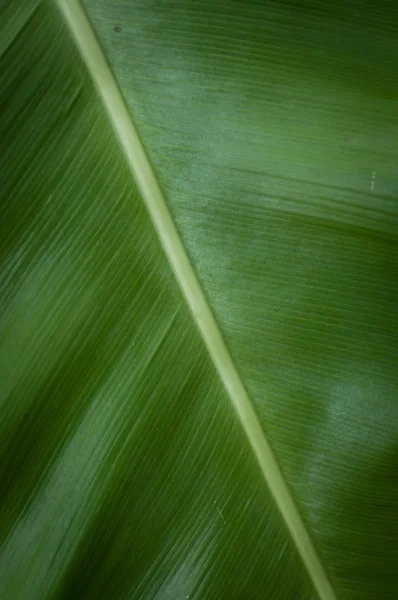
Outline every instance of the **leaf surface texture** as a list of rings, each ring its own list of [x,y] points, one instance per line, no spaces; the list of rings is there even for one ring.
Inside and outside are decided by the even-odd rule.
[[[86,9],[148,154],[178,230],[217,323],[338,600],[390,599],[396,596],[398,551],[397,238],[398,9],[390,2],[382,9],[369,2],[232,2],[86,0]],[[0,3],[1,165],[0,459],[2,478],[0,501],[0,598],[72,598],[308,600],[318,595],[264,477],[171,268],[90,73],[57,6],[49,1]]]

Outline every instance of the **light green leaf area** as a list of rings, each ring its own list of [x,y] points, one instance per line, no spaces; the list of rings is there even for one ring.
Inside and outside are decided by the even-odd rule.
[[[389,600],[398,596],[398,529],[398,208],[398,6],[353,0],[339,3],[254,0],[86,0],[87,13],[130,111],[208,303],[232,357],[231,379],[236,368],[259,419],[261,435],[272,447],[287,487],[275,495],[273,471],[257,457],[254,429],[247,427],[224,381],[198,315],[179,287],[190,273],[170,265],[170,254],[148,214],[145,194],[139,192],[115,127],[117,115],[107,113],[96,74],[80,55],[67,22],[54,1],[0,0],[0,598],[7,600],[93,599],[170,600]],[[305,553],[304,534],[312,541],[314,555]],[[290,490],[297,506],[283,503]]]

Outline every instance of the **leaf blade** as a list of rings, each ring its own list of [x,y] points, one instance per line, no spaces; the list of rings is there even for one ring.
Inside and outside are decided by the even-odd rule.
[[[7,139],[7,151],[0,178],[12,175],[1,195],[3,237],[1,303],[1,453],[2,464],[0,584],[3,598],[132,597],[171,597],[195,594],[208,598],[239,593],[255,598],[261,588],[268,597],[307,597],[311,589],[296,552],[258,472],[253,457],[181,296],[90,80],[53,5],[43,1],[28,27],[13,41],[2,63],[2,72],[10,74],[3,87],[2,139]]]

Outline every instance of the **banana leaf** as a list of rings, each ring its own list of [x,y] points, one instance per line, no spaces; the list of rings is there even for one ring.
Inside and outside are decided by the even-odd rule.
[[[341,0],[83,0],[0,0],[0,246],[0,599],[5,600],[185,600],[390,600],[398,597],[398,172],[398,5],[392,1]]]

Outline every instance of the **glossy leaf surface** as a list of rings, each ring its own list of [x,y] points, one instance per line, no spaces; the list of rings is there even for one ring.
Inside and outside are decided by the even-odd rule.
[[[398,554],[397,239],[398,8],[354,1],[332,6],[325,2],[149,1],[86,0],[87,13],[135,123],[183,242],[234,364],[258,416],[264,438],[269,441],[336,600],[395,598]],[[174,272],[131,172],[93,72],[76,47],[72,33],[57,3],[16,1],[0,3],[1,149],[0,453],[2,481],[0,500],[0,598],[301,599],[318,598],[314,580],[253,452],[253,435],[244,428],[203,338],[198,315],[190,310],[178,284],[187,274]]]

